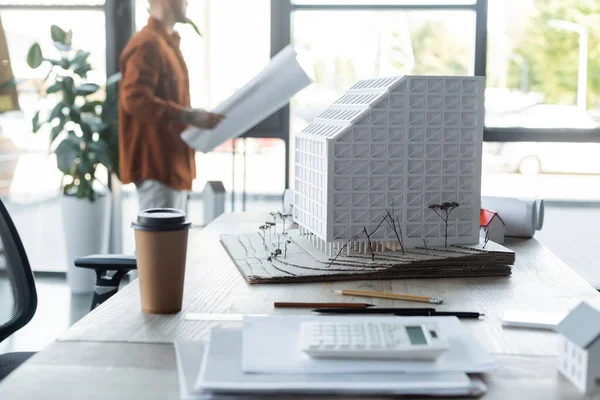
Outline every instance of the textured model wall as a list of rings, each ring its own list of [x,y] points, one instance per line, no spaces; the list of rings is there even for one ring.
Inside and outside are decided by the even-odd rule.
[[[324,142],[324,150],[329,149],[323,177],[329,184],[309,179],[310,187],[318,186],[324,193],[317,191],[320,202],[316,214],[300,206],[296,219],[301,225],[327,243],[342,242],[355,235],[361,235],[359,241],[367,240],[361,233],[366,226],[368,232],[373,232],[388,209],[400,223],[404,245],[408,247],[444,245],[445,222],[427,206],[447,202],[456,202],[461,205],[450,214],[448,222],[448,244],[476,243],[479,239],[480,188],[481,180],[481,151],[484,113],[483,102],[484,79],[476,77],[407,76],[403,77],[360,81],[323,113],[299,135],[301,152],[312,151],[304,145],[313,141]],[[384,223],[371,238],[383,244],[397,240],[394,231]],[[314,189],[296,185],[297,199],[310,198]],[[306,163],[297,161],[295,166],[305,169]],[[318,151],[317,155],[321,161],[324,153]]]

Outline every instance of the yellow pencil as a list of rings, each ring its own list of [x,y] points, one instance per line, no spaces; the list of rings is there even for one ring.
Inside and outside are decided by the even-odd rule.
[[[373,292],[358,290],[335,290],[334,292],[338,294],[352,296],[364,297],[377,298],[399,300],[428,303],[437,304],[442,304],[444,300],[438,297],[420,296],[402,294],[379,292]]]

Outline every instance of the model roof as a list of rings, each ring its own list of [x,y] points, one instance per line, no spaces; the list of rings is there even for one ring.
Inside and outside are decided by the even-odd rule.
[[[329,107],[315,118],[312,123],[305,127],[302,131],[303,134],[308,134],[327,139],[332,139],[341,135],[366,113],[371,109],[376,107],[378,102],[388,95],[392,89],[405,79],[405,75],[398,77],[368,79],[359,81],[349,89]]]
[[[499,214],[495,211],[490,210],[486,209],[481,209],[480,216],[480,226],[485,227],[487,227],[494,217],[496,217],[505,225],[504,221],[502,219]]]
[[[600,336],[600,311],[592,307],[584,302],[582,302],[576,307],[557,325],[556,330],[581,348],[589,348]]]

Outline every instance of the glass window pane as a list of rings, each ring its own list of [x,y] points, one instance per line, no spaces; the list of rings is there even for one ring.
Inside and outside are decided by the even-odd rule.
[[[188,15],[199,27],[203,34],[201,39],[188,24],[175,27],[182,37],[181,48],[190,72],[191,93],[193,106],[207,108],[213,107],[229,96],[239,87],[243,85],[266,66],[270,59],[270,0],[230,0],[226,1],[208,0],[199,0],[188,3]],[[148,21],[147,0],[136,0],[136,25],[139,31]],[[232,34],[232,29],[235,29],[236,34]]]
[[[55,24],[67,29],[73,29],[73,47],[92,52],[89,60],[95,70],[89,74],[89,80],[101,84],[105,83],[105,30],[104,13],[100,11],[2,10],[2,20],[5,30],[13,71],[16,78],[25,80],[19,87],[19,99],[21,112],[12,112],[0,115],[0,196],[7,206],[22,238],[31,263],[34,269],[63,270],[67,267],[62,235],[49,234],[61,225],[58,199],[62,175],[56,165],[56,159],[49,151],[49,130],[42,130],[36,134],[31,133],[31,120],[36,111],[42,109],[51,109],[57,102],[53,94],[42,98],[39,91],[43,86],[43,80],[49,69],[46,65],[34,71],[27,66],[26,58],[29,47],[36,41],[40,43],[46,57],[59,58],[58,53],[51,42],[50,25]]]
[[[600,80],[596,61],[600,40],[600,32],[597,21],[600,17],[600,11],[586,2],[575,2],[564,0],[548,1],[490,0],[488,27],[489,34],[486,103],[487,110],[486,123],[487,127],[566,128],[596,128],[600,119]]]
[[[103,0],[0,0],[0,5],[5,5],[16,6],[25,5],[29,6],[34,5],[59,5],[57,6],[72,5],[78,6],[85,5],[103,5],[105,1]]]
[[[470,11],[396,11],[392,12],[370,11],[298,11],[293,13],[293,41],[299,54],[299,58],[313,77],[315,83],[294,97],[292,120],[293,131],[299,131],[326,107],[336,99],[358,79],[405,74],[473,75],[474,60],[475,13]]]
[[[577,200],[596,201],[600,200],[600,160],[598,156],[600,152],[600,143],[559,143],[547,142],[541,143],[519,142],[493,143],[484,142],[482,193],[486,195],[491,195],[508,197],[537,198],[548,200]]]
[[[372,5],[376,4],[389,5],[414,4],[419,5],[471,5],[476,3],[476,0],[292,0],[292,3],[299,4],[316,4],[339,5],[346,5],[350,4],[355,5]]]

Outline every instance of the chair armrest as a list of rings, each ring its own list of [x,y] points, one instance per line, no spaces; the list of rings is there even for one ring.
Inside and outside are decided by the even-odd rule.
[[[137,269],[137,264],[135,255],[115,254],[106,254],[104,255],[92,255],[78,258],[74,261],[74,265],[77,267],[92,269],[96,269],[100,268],[114,270],[119,270],[124,269],[128,270]]]

